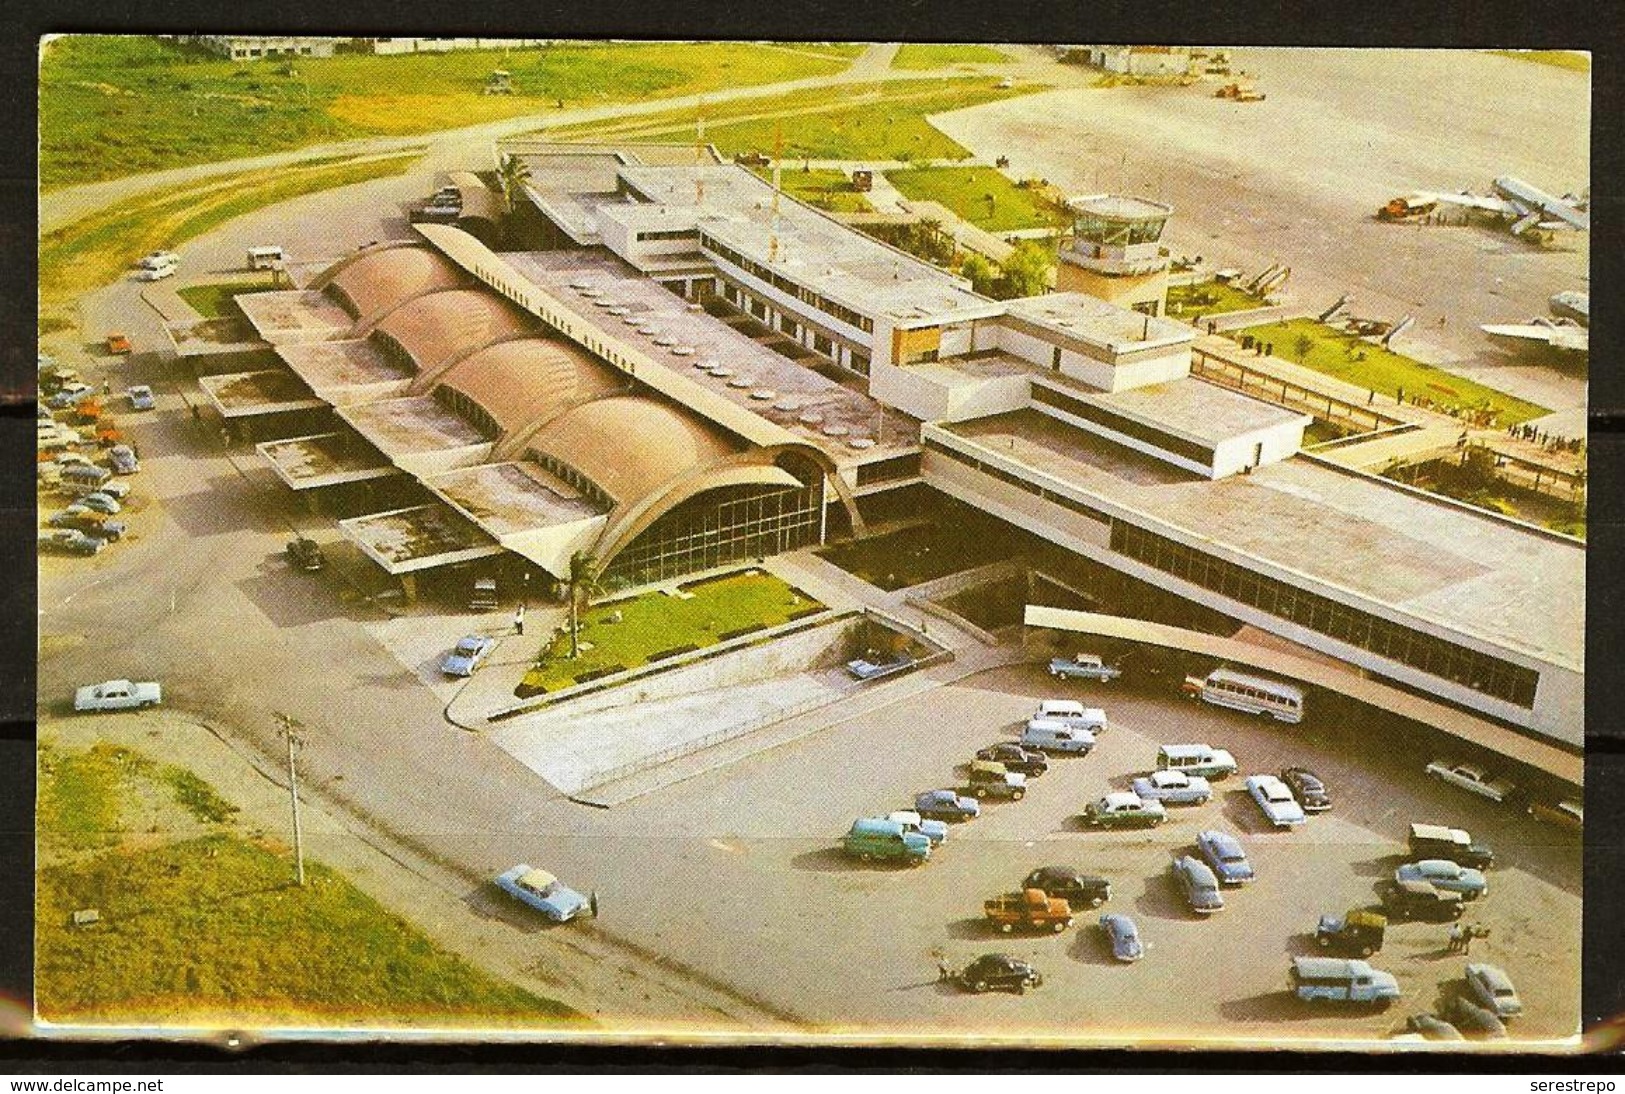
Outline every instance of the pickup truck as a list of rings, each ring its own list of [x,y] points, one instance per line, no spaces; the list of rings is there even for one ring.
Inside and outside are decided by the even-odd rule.
[[[161,701],[161,688],[157,682],[134,682],[127,680],[111,680],[100,684],[83,686],[75,691],[74,710],[81,712],[139,709],[159,705]]]
[[[1512,783],[1495,777],[1479,767],[1469,764],[1440,760],[1435,760],[1427,765],[1425,770],[1428,775],[1459,787],[1498,803],[1503,802],[1515,792],[1516,788]]]
[[[1006,894],[984,902],[984,915],[991,924],[1003,933],[1012,933],[1018,926],[1030,930],[1048,930],[1058,933],[1065,931],[1074,920],[1070,904],[1066,899],[1049,897],[1041,889],[1029,888],[1019,893]]]
[[[1116,667],[1105,663],[1098,655],[1080,653],[1071,658],[1055,657],[1049,663],[1048,670],[1053,677],[1064,679],[1073,678],[1098,680],[1104,682],[1117,678],[1122,672]]]

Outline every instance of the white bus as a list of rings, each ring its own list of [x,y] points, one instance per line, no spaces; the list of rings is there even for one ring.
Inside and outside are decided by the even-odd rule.
[[[1302,689],[1278,681],[1248,675],[1221,668],[1213,671],[1206,677],[1186,677],[1183,691],[1208,703],[1256,714],[1267,714],[1282,722],[1297,723],[1303,719],[1304,697]]]

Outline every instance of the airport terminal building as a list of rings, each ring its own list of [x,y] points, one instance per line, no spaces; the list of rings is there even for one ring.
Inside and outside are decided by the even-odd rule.
[[[514,142],[502,148],[530,166],[524,214],[546,246],[500,252],[450,225],[418,225],[415,239],[371,246],[327,266],[290,270],[296,289],[238,297],[247,317],[280,360],[277,368],[207,379],[221,413],[249,415],[294,407],[331,408],[323,428],[259,443],[258,449],[289,488],[315,493],[344,484],[406,476],[424,496],[416,503],[341,521],[342,532],[407,587],[423,572],[513,556],[562,579],[575,552],[592,552],[611,576],[636,585],[864,532],[864,514],[896,490],[931,488],[1032,532],[1066,561],[1055,579],[1086,598],[1103,587],[1144,588],[1189,601],[1406,689],[1575,748],[1582,742],[1584,545],[1568,538],[1323,461],[1301,450],[1309,417],[1190,376],[1191,327],[1074,291],[1003,302],[976,295],[965,282],[794,201],[743,168],[674,151]]]

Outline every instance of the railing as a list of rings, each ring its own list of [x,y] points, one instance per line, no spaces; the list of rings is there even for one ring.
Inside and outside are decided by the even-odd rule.
[[[1366,433],[1406,424],[1402,421],[1371,409],[1274,376],[1197,348],[1192,348],[1191,373],[1200,378],[1320,418],[1346,425],[1357,433]]]

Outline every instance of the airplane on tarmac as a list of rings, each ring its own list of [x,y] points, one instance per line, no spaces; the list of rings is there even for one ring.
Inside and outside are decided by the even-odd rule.
[[[1555,294],[1549,300],[1549,308],[1552,314],[1560,318],[1572,319],[1583,327],[1589,327],[1589,292],[1569,290]]]
[[[1479,327],[1497,345],[1528,357],[1543,358],[1560,362],[1583,362],[1588,358],[1589,330],[1574,319],[1565,317],[1553,318],[1537,316],[1522,324],[1490,324]]]
[[[1493,181],[1492,194],[1420,192],[1392,201],[1378,213],[1379,218],[1393,220],[1411,219],[1441,204],[1446,204],[1481,210],[1498,215],[1508,226],[1513,235],[1523,237],[1536,228],[1540,234],[1561,230],[1589,231],[1588,199],[1572,194],[1557,197],[1513,176],[1500,176]]]

